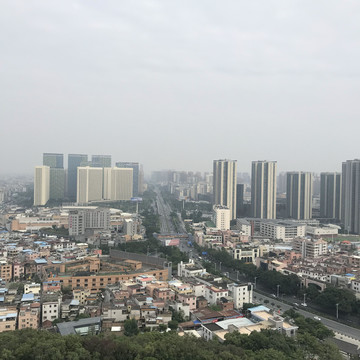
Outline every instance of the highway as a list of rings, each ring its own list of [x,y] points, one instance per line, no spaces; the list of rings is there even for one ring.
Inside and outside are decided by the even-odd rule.
[[[360,341],[360,329],[355,328],[327,318],[323,315],[316,314],[300,306],[299,310],[295,310],[305,317],[314,319],[313,318],[318,315],[321,319],[320,321],[326,326],[333,331]],[[279,308],[281,313],[294,307],[290,305],[282,301],[278,298],[274,298],[271,294],[265,295],[261,292],[254,290],[254,302],[264,305],[277,311]],[[170,217],[171,209],[168,204],[165,204],[160,192],[157,188],[156,192],[158,196],[157,201],[158,210],[161,217],[162,225],[161,230],[168,233],[174,229]],[[196,264],[200,265],[199,256],[195,248],[189,246],[187,240],[183,239],[180,242],[180,250],[188,254],[190,258],[193,258]],[[238,273],[218,262],[217,265],[220,270],[224,272],[229,279],[235,282],[239,282],[237,279],[241,282],[248,282],[246,281],[241,281]],[[287,296],[286,300],[293,303],[297,302],[300,303],[299,299],[292,299]],[[185,226],[181,218],[178,213],[180,223],[185,229]],[[264,304],[264,300],[268,300],[268,304]]]
[[[165,234],[169,234],[175,232],[175,230],[172,221],[170,217],[171,210],[170,206],[166,203],[164,201],[160,191],[158,188],[154,188],[157,195],[156,203],[157,211],[160,217],[160,233]]]

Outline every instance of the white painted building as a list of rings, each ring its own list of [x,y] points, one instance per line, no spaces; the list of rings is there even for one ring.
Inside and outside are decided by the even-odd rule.
[[[177,273],[179,277],[195,277],[200,275],[205,272],[206,272],[206,270],[200,267],[195,264],[193,259],[190,259],[188,263],[184,263],[182,260],[178,265],[178,269]]]
[[[81,235],[85,234],[86,230],[110,230],[110,210],[105,208],[91,207],[88,208],[84,207],[80,207],[77,209],[75,208],[69,211],[69,235],[72,236]]]
[[[250,248],[246,247],[242,248],[243,247],[239,247],[231,249],[231,253],[234,259],[243,261],[247,263],[251,263],[255,264],[256,260],[257,257],[261,256],[260,249],[259,247],[255,248]]]
[[[229,294],[229,290],[227,289],[219,288],[215,286],[208,286],[205,288],[205,292],[204,296],[208,302],[212,305],[216,304],[221,298],[222,297],[227,297]]]
[[[318,257],[322,255],[325,255],[328,251],[328,243],[325,241],[321,239],[316,240],[314,239],[300,238],[296,238],[293,242],[293,248],[296,252],[301,253],[303,258],[308,257],[313,258]]]
[[[242,235],[244,235],[251,236],[252,232],[251,226],[250,222],[245,219],[239,219],[241,218],[237,219],[236,220],[236,229],[239,230]]]
[[[31,284],[25,284],[24,287],[24,294],[28,294],[31,293],[35,294],[39,294],[41,290],[41,284],[33,283],[29,283]]]
[[[252,303],[253,301],[253,286],[251,283],[243,284],[231,283],[233,284],[228,284],[229,294],[233,299],[234,301],[234,307],[237,309],[242,309],[244,303]]]
[[[133,168],[121,168],[115,167],[113,168],[104,168],[104,199],[113,201],[124,200],[130,200],[133,195]]]
[[[293,221],[287,221],[265,220],[260,222],[260,235],[268,237],[274,240],[281,240],[285,241],[293,239],[299,237],[304,237],[306,234],[306,224]]]
[[[214,205],[213,209],[214,213],[214,219],[215,227],[220,230],[229,230],[230,228],[230,224],[231,216],[230,209],[226,206],[218,205]]]
[[[49,200],[50,192],[50,167],[48,166],[36,166],[35,168],[34,179],[34,206],[42,206],[46,205],[47,201]]]
[[[89,167],[77,167],[77,203],[87,203],[93,201],[101,201],[103,198],[103,168]]]

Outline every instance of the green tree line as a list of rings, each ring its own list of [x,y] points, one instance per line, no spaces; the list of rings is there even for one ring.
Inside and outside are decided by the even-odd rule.
[[[340,360],[341,357],[337,348],[322,341],[317,337],[308,332],[300,333],[297,338],[289,338],[279,332],[270,330],[264,330],[260,332],[254,332],[249,335],[242,335],[237,332],[226,334],[224,344],[216,340],[207,342],[203,339],[199,339],[192,336],[178,336],[175,331],[161,333],[156,331],[138,334],[129,322],[125,329],[128,336],[117,336],[104,334],[97,336],[83,336],[75,335],[61,336],[56,333],[27,329],[0,333],[0,360],[27,360],[35,359],[42,360],[65,359],[80,360],[84,359],[155,360],[192,360],[196,359],[205,360],[260,360],[275,359],[280,360],[291,359],[298,360],[303,359]]]

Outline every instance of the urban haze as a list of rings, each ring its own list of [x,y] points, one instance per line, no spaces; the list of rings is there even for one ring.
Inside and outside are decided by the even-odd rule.
[[[170,168],[194,171],[211,171],[212,160],[219,158],[238,159],[238,171],[250,172],[252,160],[264,159],[278,161],[278,171],[341,171],[341,162],[358,157],[359,109],[359,21],[360,3],[356,1],[208,1],[100,1],[64,1],[60,2],[16,0],[1,2],[0,27],[1,128],[2,133],[0,165],[2,174],[33,174],[34,166],[42,164],[42,152],[85,154],[111,154],[114,161],[137,161],[143,164],[145,172]]]

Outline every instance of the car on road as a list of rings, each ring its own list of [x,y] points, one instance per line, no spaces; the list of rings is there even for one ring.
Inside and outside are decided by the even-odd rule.
[[[276,298],[276,295],[275,294],[271,294],[271,298],[272,297]]]
[[[295,306],[299,306],[299,304],[295,302],[295,303],[292,304]]]
[[[321,318],[317,316],[314,316],[314,319],[320,321],[321,321]]]
[[[307,304],[305,303],[301,303],[301,306],[306,307],[307,307]]]

